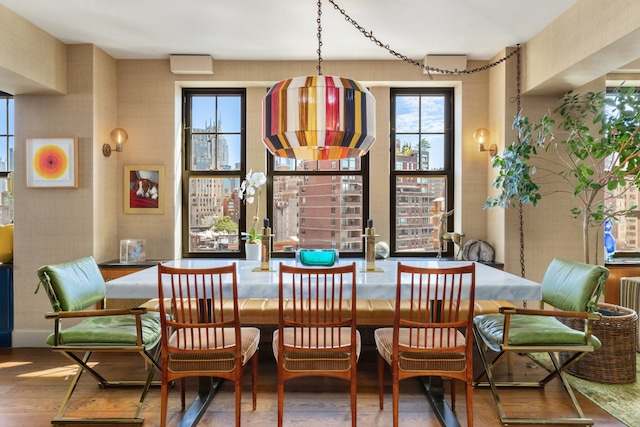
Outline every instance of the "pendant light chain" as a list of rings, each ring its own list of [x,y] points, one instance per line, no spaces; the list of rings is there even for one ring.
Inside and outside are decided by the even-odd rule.
[[[435,72],[443,74],[473,74],[479,72],[485,71],[498,65],[504,62],[520,51],[519,49],[515,50],[504,57],[492,63],[483,66],[468,70],[457,70],[459,69],[450,70],[431,67],[427,66],[391,49],[388,44],[385,44],[375,37],[371,31],[367,31],[364,27],[361,26],[345,12],[345,10],[341,8],[332,0],[328,0],[334,7],[337,10],[343,15],[346,21],[350,23],[362,34],[378,46],[386,50],[393,56],[410,64],[421,68],[427,72],[429,79],[433,79],[431,72]]]
[[[321,55],[322,47],[322,27],[321,23],[322,7],[322,1],[318,0],[317,4],[318,8],[317,15],[317,29],[318,47],[317,51],[318,57],[318,63],[316,67],[318,72],[318,76],[322,76],[322,69],[321,64],[323,60]]]

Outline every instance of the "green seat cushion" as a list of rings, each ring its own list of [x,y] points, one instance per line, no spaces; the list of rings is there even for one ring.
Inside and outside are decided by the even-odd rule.
[[[60,345],[83,346],[99,345],[103,344],[112,345],[136,345],[137,341],[135,315],[118,315],[116,316],[100,316],[87,318],[78,324],[63,330],[60,334]],[[143,343],[147,348],[151,348],[157,344],[161,336],[161,327],[159,313],[145,313],[141,316]],[[54,333],[47,338],[47,344],[54,345]]]
[[[585,332],[575,330],[559,321],[554,317],[544,316],[512,315],[510,325],[508,344],[512,346],[574,345],[586,345]],[[494,349],[499,348],[503,341],[504,315],[500,314],[487,314],[474,317],[474,325],[489,345]],[[598,348],[602,345],[598,338],[592,335],[591,340],[594,348]]]

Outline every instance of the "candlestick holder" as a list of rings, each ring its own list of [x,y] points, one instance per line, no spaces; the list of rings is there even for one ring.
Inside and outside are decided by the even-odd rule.
[[[270,227],[263,227],[261,237],[261,263],[260,267],[255,268],[251,271],[275,271],[271,270],[270,261],[270,255],[271,242],[273,235]]]
[[[363,236],[365,239],[365,252],[366,268],[362,272],[382,272],[383,270],[379,268],[376,268],[375,263],[376,256],[375,249],[376,239],[379,235],[375,234],[375,228],[371,227],[367,227]]]

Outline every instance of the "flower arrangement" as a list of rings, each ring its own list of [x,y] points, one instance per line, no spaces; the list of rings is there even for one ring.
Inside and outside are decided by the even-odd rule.
[[[253,173],[251,169],[242,182],[240,186],[239,198],[246,204],[247,203],[252,204],[256,198],[257,199],[256,208],[256,212],[252,219],[252,225],[250,231],[242,233],[242,239],[247,241],[249,243],[261,243],[261,236],[257,234],[256,226],[259,219],[258,212],[262,187],[266,182],[266,175],[262,172]]]

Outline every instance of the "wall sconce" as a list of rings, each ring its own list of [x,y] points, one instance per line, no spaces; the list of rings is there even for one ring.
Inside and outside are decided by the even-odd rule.
[[[473,137],[475,141],[479,147],[479,151],[482,152],[488,151],[492,157],[497,155],[497,144],[491,144],[488,149],[486,144],[489,140],[490,136],[490,131],[484,128],[479,128],[474,132]]]
[[[111,139],[115,144],[115,151],[122,152],[122,146],[128,139],[128,134],[124,129],[120,128],[116,128],[111,131],[110,135]],[[103,156],[108,157],[111,155],[112,149],[109,144],[104,144],[102,148]]]

